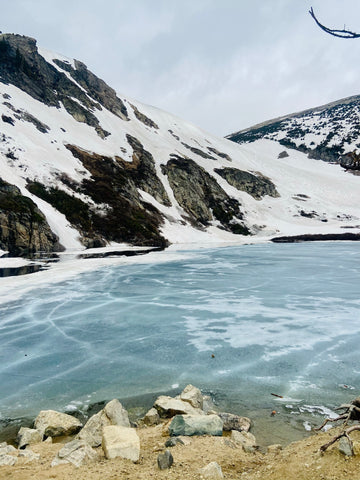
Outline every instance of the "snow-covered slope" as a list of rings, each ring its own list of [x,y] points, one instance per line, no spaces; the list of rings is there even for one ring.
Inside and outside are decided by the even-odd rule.
[[[0,35],[0,177],[4,183],[18,186],[22,197],[31,198],[64,248],[69,249],[122,241],[144,245],[193,242],[246,241],[267,238],[271,236],[310,233],[337,233],[349,228],[360,232],[360,177],[349,175],[339,166],[313,160],[293,149],[286,149],[288,156],[278,155],[285,150],[279,143],[263,139],[241,146],[229,140],[215,137],[175,116],[118,94],[87,70],[85,65],[37,47],[33,39],[12,35]],[[16,241],[1,231],[0,248],[9,250]],[[0,195],[0,213],[10,218],[11,213]]]

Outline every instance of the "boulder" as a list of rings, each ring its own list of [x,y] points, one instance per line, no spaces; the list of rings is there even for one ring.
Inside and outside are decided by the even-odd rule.
[[[25,427],[21,427],[17,435],[16,441],[19,449],[25,448],[28,444],[29,445],[42,442],[42,435],[39,430],[29,428]]]
[[[281,444],[272,444],[274,445],[269,445],[267,448],[267,454],[271,454],[275,455],[279,453],[283,448]]]
[[[195,408],[203,409],[203,397],[200,390],[198,388],[193,386],[194,385],[188,384],[181,393],[180,395],[180,399],[189,403]]]
[[[106,458],[111,459],[119,457],[131,460],[134,462],[138,462],[140,455],[140,441],[135,429],[127,427],[111,425],[103,427],[102,445]]]
[[[165,443],[165,447],[173,447],[177,445],[178,444],[184,445],[184,444],[183,440],[179,437],[170,437]]]
[[[223,421],[216,415],[176,415],[171,422],[169,428],[169,434],[172,436],[186,435],[184,436],[203,435],[221,436],[223,429]]]
[[[217,414],[223,422],[223,431],[231,431],[235,430],[249,432],[251,425],[251,421],[248,417],[243,417],[229,413],[223,412]]]
[[[39,431],[41,436],[53,437],[62,436],[67,436],[72,435],[78,432],[81,428],[82,424],[79,420],[74,417],[70,415],[50,410],[40,412],[35,421],[35,428]]]
[[[224,478],[221,467],[220,466],[217,462],[211,462],[203,468],[199,470],[200,476],[206,480],[220,480]]]
[[[143,420],[143,423],[148,426],[158,425],[160,422],[160,417],[157,410],[153,407],[146,413],[142,420]]]
[[[169,468],[172,466],[173,462],[173,457],[170,451],[168,450],[167,449],[164,453],[160,453],[158,456],[157,461],[158,466],[160,470],[164,470]]]
[[[105,405],[103,409],[89,419],[77,437],[81,440],[84,440],[89,446],[94,447],[101,445],[103,428],[107,426],[115,425],[127,427],[130,427],[130,423],[127,412],[118,400],[114,399]]]
[[[59,451],[57,455],[52,462],[51,465],[53,467],[58,465],[70,463],[78,467],[87,463],[95,461],[98,457],[97,452],[88,445],[83,441],[76,439],[72,441],[65,444],[63,448]]]
[[[237,445],[238,445],[242,446],[243,450],[248,453],[253,453],[257,448],[256,439],[254,435],[248,432],[241,432],[234,430],[231,433],[231,440]]]
[[[17,452],[17,449],[14,447],[10,445],[7,445],[5,441],[4,443],[5,443],[0,449],[0,455],[5,455],[11,453]]]
[[[160,396],[155,400],[154,406],[162,418],[167,418],[172,417],[178,414],[201,415],[205,414],[199,409],[194,408],[189,402],[184,401],[180,399],[174,398],[167,396]]]

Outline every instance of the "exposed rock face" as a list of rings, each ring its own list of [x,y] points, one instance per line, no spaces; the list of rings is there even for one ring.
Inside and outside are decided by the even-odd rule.
[[[138,120],[139,120],[147,126],[148,126],[155,129],[159,129],[158,125],[152,120],[144,114],[142,112],[141,113],[137,107],[131,104],[130,104],[133,109],[135,115]]]
[[[130,135],[126,135],[128,142],[133,150],[133,160],[131,163],[119,160],[122,166],[128,173],[137,187],[152,195],[158,202],[168,206],[172,205],[170,201],[164,187],[156,173],[155,167],[155,163],[151,154],[145,150],[139,140]]]
[[[95,109],[101,109],[100,105],[94,101],[78,86],[66,77],[65,73],[60,72],[52,65],[46,62],[44,58],[39,54],[35,39],[19,35],[3,34],[0,38],[0,70],[1,82],[10,83],[18,87],[36,99],[49,106],[60,107],[60,101],[66,109],[78,122],[84,122],[95,128],[101,136],[107,136],[100,126],[98,120],[92,112]],[[80,68],[80,74],[86,76],[83,72],[84,68]],[[74,101],[73,97],[81,103]]]
[[[109,209],[101,215],[91,214],[91,227],[94,232],[100,234],[109,241],[128,242],[138,245],[166,246],[167,242],[161,235],[160,230],[163,220],[159,212],[152,206],[142,201],[129,170],[124,168],[122,163],[111,158],[89,153],[75,146],[67,145],[72,154],[82,162],[86,169],[90,171],[92,175],[90,180],[85,179],[79,188],[81,192],[87,194],[97,204],[107,204]],[[90,237],[94,234],[90,231],[88,236]]]
[[[62,250],[57,237],[52,232],[44,216],[40,211],[32,200],[27,197],[23,196],[18,188],[0,179],[0,248],[8,251],[12,255],[27,255],[39,251],[49,252]]]
[[[226,193],[219,185],[214,178],[209,175],[204,169],[191,160],[179,157],[177,157],[168,161],[166,166],[163,166],[163,172],[167,175],[176,199],[180,206],[185,210],[195,223],[206,226],[215,220],[219,221],[224,229],[237,234],[247,235],[250,232],[243,222],[243,216],[240,210],[240,204],[236,199],[229,197]]]
[[[82,424],[79,420],[72,416],[63,413],[50,410],[41,411],[35,420],[34,426],[40,433],[40,434],[48,437],[67,436],[77,433],[81,428]]]
[[[276,189],[276,187],[272,181],[258,172],[256,175],[245,171],[234,168],[224,168],[222,169],[214,169],[214,171],[227,181],[231,185],[239,190],[244,191],[252,196],[257,200],[261,200],[263,196],[268,195],[274,197],[278,197],[280,196]]]
[[[188,436],[199,435],[206,435],[221,436],[223,431],[223,421],[216,415],[176,415],[171,422],[169,428],[169,434],[175,436],[184,435]]]

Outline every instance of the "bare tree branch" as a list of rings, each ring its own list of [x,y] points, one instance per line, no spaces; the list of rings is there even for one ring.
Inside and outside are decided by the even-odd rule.
[[[321,24],[317,19],[315,15],[312,6],[309,12],[310,14],[313,18],[318,26],[327,33],[334,36],[341,38],[349,39],[350,38],[359,38],[360,34],[350,31],[345,29],[345,25],[344,24],[344,29],[340,30],[341,29],[331,29]]]

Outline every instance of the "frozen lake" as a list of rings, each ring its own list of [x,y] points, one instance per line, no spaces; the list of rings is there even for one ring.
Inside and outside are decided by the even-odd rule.
[[[322,404],[331,407],[358,395],[360,364],[360,245],[356,242],[314,242],[297,244],[263,244],[192,251],[172,262],[107,267],[58,283],[34,290],[15,301],[0,306],[0,418],[37,414],[40,409],[81,409],[94,402],[115,397],[122,399],[157,392],[176,391],[191,383],[213,394],[219,402],[240,413],[275,407],[289,415],[316,411]],[[273,397],[272,392],[285,398]]]

